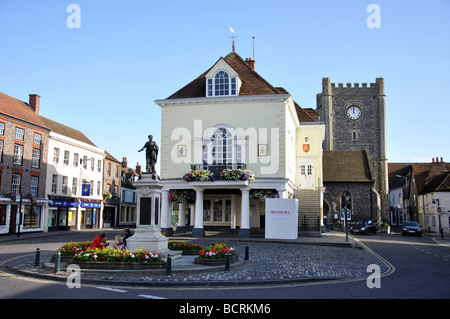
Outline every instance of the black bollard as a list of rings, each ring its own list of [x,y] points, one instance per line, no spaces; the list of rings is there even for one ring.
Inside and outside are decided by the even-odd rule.
[[[61,271],[60,270],[60,259],[61,255],[60,251],[57,251],[56,256],[55,268],[55,272]]]
[[[225,271],[230,271],[230,253],[228,252],[226,252],[225,257]]]
[[[172,274],[171,263],[171,257],[169,253],[167,256],[167,262],[166,275],[170,275]]]
[[[34,265],[37,266],[39,266],[40,262],[40,249],[38,248],[37,247],[35,257],[35,261]]]
[[[248,242],[245,247],[245,258],[243,259],[248,260],[249,260],[249,249]]]

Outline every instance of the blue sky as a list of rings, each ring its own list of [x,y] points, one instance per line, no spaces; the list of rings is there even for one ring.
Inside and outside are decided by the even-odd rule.
[[[449,87],[450,51],[450,0],[416,1],[336,0],[303,1],[295,0],[265,1],[188,1],[38,0],[0,0],[0,92],[27,102],[29,93],[41,94],[40,114],[82,131],[98,146],[107,150],[119,160],[126,156],[130,166],[145,162],[144,153],[137,152],[146,142],[149,133],[160,143],[160,108],[152,101],[167,97],[194,79],[231,51],[230,26],[237,31],[236,51],[242,58],[253,57],[252,37],[255,37],[256,71],[273,85],[285,87],[302,107],[315,107],[316,94],[320,92],[322,77],[329,77],[334,83],[371,83],[378,77],[385,78],[388,162],[430,161],[434,157],[442,157],[450,163],[449,123],[450,117]],[[372,3],[380,7],[380,28],[368,28],[366,22],[370,14],[366,9]],[[71,3],[80,7],[80,28],[69,28],[65,22],[71,13],[66,10]]]

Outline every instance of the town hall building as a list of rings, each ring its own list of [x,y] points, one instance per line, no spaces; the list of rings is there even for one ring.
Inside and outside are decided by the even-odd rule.
[[[352,220],[369,219],[379,222],[387,196],[387,168],[384,117],[384,82],[382,78],[371,84],[337,86],[327,78],[322,79],[322,92],[317,94],[317,110],[300,107],[285,89],[273,86],[255,71],[255,62],[252,58],[244,60],[233,50],[194,80],[165,99],[155,101],[161,108],[161,132],[160,171],[162,190],[160,228],[167,235],[173,234],[171,209],[178,210],[176,232],[185,232],[189,227],[193,236],[204,236],[204,231],[210,229],[228,229],[242,237],[249,237],[252,230],[264,229],[265,198],[298,198],[299,230],[323,227],[339,221],[339,212],[344,206],[344,198],[350,199],[346,204],[352,212]]]

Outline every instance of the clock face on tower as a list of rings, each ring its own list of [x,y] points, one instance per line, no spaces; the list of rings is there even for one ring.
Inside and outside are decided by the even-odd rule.
[[[347,117],[352,120],[357,120],[360,118],[361,118],[362,113],[361,109],[357,106],[355,105],[351,105],[347,110]]]

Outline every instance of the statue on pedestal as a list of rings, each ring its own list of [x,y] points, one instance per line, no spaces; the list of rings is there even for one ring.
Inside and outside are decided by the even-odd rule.
[[[150,135],[148,136],[149,142],[148,140],[145,144],[138,152],[140,152],[145,149],[146,149],[146,172],[149,173],[153,174],[153,179],[155,179],[157,175],[156,174],[155,164],[157,163],[157,159],[159,150],[158,144],[154,141],[153,142],[153,137],[154,136]],[[158,179],[160,179],[159,177],[158,175]]]

